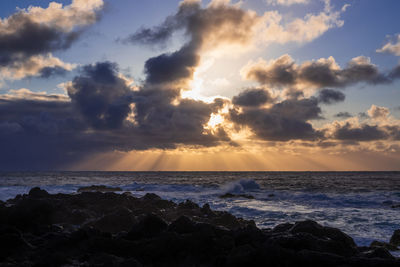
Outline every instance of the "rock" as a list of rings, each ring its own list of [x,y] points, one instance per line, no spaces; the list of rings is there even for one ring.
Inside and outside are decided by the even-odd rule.
[[[399,266],[400,261],[391,256],[385,248],[396,245],[382,242],[373,242],[370,247],[356,247],[352,239],[338,229],[323,226],[313,221],[280,224],[271,230],[259,230],[253,221],[238,218],[225,211],[213,211],[207,203],[201,207],[189,200],[179,204],[165,200],[154,194],[148,194],[141,198],[109,192],[83,192],[79,194],[50,194],[38,188],[27,194],[7,201],[5,205],[0,205],[0,266],[7,266],[327,266]],[[399,230],[394,233],[391,242],[396,243]]]
[[[31,189],[28,194],[29,194],[30,197],[35,198],[46,198],[50,195],[49,194],[47,191],[43,190],[38,187],[35,187]]]
[[[217,214],[220,215],[214,218],[213,218],[212,222],[215,224],[225,227],[229,229],[236,229],[240,227],[241,225],[237,218],[231,214],[227,212],[223,212],[222,214]]]
[[[276,226],[272,229],[273,232],[278,233],[285,232],[291,229],[294,225],[295,224],[287,223],[282,223],[284,224],[280,224]]]
[[[395,259],[390,253],[388,250],[382,247],[376,247],[378,248],[373,248],[373,249],[364,253],[365,256],[369,258],[373,258],[390,259]]]
[[[161,200],[161,199],[162,198],[157,195],[153,193],[146,193],[141,199],[145,201],[148,201]]]
[[[178,208],[183,209],[188,209],[192,210],[194,209],[198,209],[200,208],[197,204],[190,200],[186,200],[185,202],[182,202],[178,204]]]
[[[90,185],[92,186],[81,187],[76,191],[79,192],[113,192],[122,191],[122,189],[118,187],[111,187],[103,185]]]
[[[400,249],[396,246],[392,244],[384,242],[377,241],[373,241],[370,245],[371,248],[376,248],[381,247],[386,249],[390,251],[395,251]]]
[[[400,229],[396,230],[395,230],[391,238],[390,239],[390,244],[396,246],[400,246]]]
[[[120,208],[119,208],[114,212],[106,215],[102,217],[96,221],[91,223],[90,225],[103,232],[116,233],[123,231],[129,231],[132,227],[135,221],[134,217],[129,209],[122,207]]]
[[[207,203],[205,203],[200,210],[202,213],[206,215],[211,217],[215,217],[216,215],[211,209],[209,204]]]
[[[161,218],[153,214],[148,214],[143,218],[138,222],[139,223],[134,224],[131,230],[127,235],[127,239],[132,240],[143,238],[153,237],[163,232],[168,228],[168,224]]]
[[[196,223],[186,216],[182,216],[180,217],[169,225],[168,230],[171,231],[181,234],[190,233],[196,231]]]
[[[315,222],[310,220],[300,222],[296,222],[294,226],[290,230],[291,233],[309,233],[317,237],[333,240],[343,244],[349,247],[355,248],[356,244],[352,238],[338,229],[330,227],[326,227],[322,226]]]
[[[254,199],[254,196],[246,194],[238,194],[226,193],[224,194],[219,196],[219,198],[241,198]]]

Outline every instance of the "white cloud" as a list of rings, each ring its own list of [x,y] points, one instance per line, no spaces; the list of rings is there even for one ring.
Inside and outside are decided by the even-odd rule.
[[[0,66],[0,80],[15,80],[22,79],[27,77],[38,76],[42,74],[41,71],[46,68],[58,68],[66,71],[70,71],[76,67],[76,64],[65,63],[57,57],[51,56],[53,54],[49,53],[45,55],[32,56],[27,59],[23,61],[14,61],[11,65],[5,66]]]
[[[370,109],[367,112],[370,118],[374,119],[383,120],[387,119],[390,113],[389,109],[385,107],[375,106],[377,105],[372,105]]]
[[[103,0],[73,0],[71,4],[72,5],[64,6],[60,3],[54,2],[50,2],[49,6],[46,8],[31,6],[26,9],[21,9],[22,12],[30,17],[31,20],[35,22],[47,25],[59,27],[65,31],[71,31],[74,27],[79,26],[83,26],[91,24],[95,22],[97,18],[97,13],[103,6]],[[6,19],[3,23],[7,23]]]
[[[286,24],[282,24],[283,17],[278,11],[271,11],[267,12],[262,16],[259,28],[261,34],[257,35],[260,37],[260,41],[265,43],[273,43],[273,42],[282,44],[290,42],[297,42],[299,43],[310,42],[323,34],[330,29],[342,27],[344,25],[344,21],[340,19],[341,14],[345,11],[348,6],[346,3],[339,11],[335,11],[334,12],[329,0],[325,0],[324,10],[317,14],[310,13],[301,18],[297,18]]]
[[[267,4],[274,5],[278,5],[289,6],[295,4],[308,4],[309,2],[309,0],[267,0]]]
[[[397,56],[400,56],[400,34],[397,35],[397,40],[391,41],[390,41],[387,43],[381,48],[376,50],[378,53],[389,53],[393,54]]]

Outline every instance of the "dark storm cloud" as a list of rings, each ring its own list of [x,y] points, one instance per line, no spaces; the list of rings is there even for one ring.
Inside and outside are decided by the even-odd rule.
[[[342,92],[330,89],[324,89],[319,92],[318,99],[321,103],[327,104],[331,104],[344,101],[345,100],[345,96]]]
[[[140,150],[155,148],[168,149],[175,148],[180,145],[217,146],[221,141],[230,142],[229,138],[221,127],[212,131],[204,128],[211,116],[225,105],[226,100],[218,99],[211,103],[207,103],[190,99],[180,99],[180,90],[147,85],[134,90],[128,86],[119,74],[117,65],[109,62],[100,62],[95,64],[83,66],[78,74],[67,88],[70,97],[40,93],[35,93],[25,89],[15,90],[9,94],[0,96],[0,146],[3,150],[0,154],[0,169],[59,169],[101,152]]]
[[[179,50],[173,53],[169,54],[162,54],[158,56],[148,59],[145,64],[145,72],[147,76],[146,82],[151,83],[163,83],[174,82],[191,78],[194,72],[194,68],[198,65],[200,57],[196,54],[191,46],[184,46]]]
[[[80,31],[66,32],[56,27],[45,25],[32,21],[28,15],[20,12],[15,14],[8,18],[8,26],[5,30],[0,32],[0,65],[5,66],[16,60],[23,60],[32,56],[35,55],[47,53],[52,51],[61,50],[69,48],[74,41],[76,41],[80,34]]]
[[[381,140],[388,139],[389,135],[385,130],[376,125],[369,125],[365,124],[361,126],[357,127],[352,127],[350,123],[347,123],[344,125],[336,128],[333,134],[333,138],[340,140],[355,141],[368,141]]]
[[[103,1],[91,1],[85,2],[81,0],[75,0],[69,6],[65,6],[55,3],[50,3],[48,8],[30,7],[27,9],[21,9],[7,18],[3,18],[0,22],[0,67],[12,73],[3,79],[18,79],[30,76],[39,76],[43,78],[47,78],[54,74],[59,74],[63,71],[71,70],[61,61],[52,57],[51,52],[59,51],[68,49],[79,37],[86,26],[97,21],[99,13],[103,5]],[[17,71],[18,75],[12,74]]]
[[[120,127],[130,111],[130,107],[132,95],[132,91],[126,84],[124,80],[118,77],[118,69],[115,64],[108,62],[102,62],[91,65],[84,66],[81,75],[74,78],[71,85],[67,89],[72,102],[91,125],[93,128],[116,128]]]
[[[221,138],[227,141],[226,136],[215,136],[203,128],[210,118],[211,113],[215,112],[221,107],[221,103],[217,100],[210,104],[190,99],[181,99],[178,104],[173,104],[174,99],[179,95],[175,91],[167,90],[157,90],[145,89],[137,93],[137,99],[135,99],[135,121],[137,121],[137,130],[140,135],[145,136],[147,141],[146,146],[170,147],[180,143],[189,145],[194,144],[207,146],[214,145]]]
[[[292,58],[288,55],[285,55],[272,62],[268,65],[260,63],[253,64],[246,66],[243,72],[246,78],[251,80],[255,80],[261,84],[266,84],[276,86],[282,86],[291,85],[295,84],[297,76],[296,70],[296,66]]]
[[[148,60],[145,65],[145,72],[147,76],[146,82],[151,83],[162,83],[181,82],[192,77],[195,67],[200,63],[200,51],[204,48],[214,48],[224,43],[232,43],[241,44],[250,42],[252,34],[250,29],[255,25],[256,19],[255,14],[227,4],[214,4],[202,9],[200,1],[184,1],[180,3],[177,13],[169,17],[160,25],[150,28],[142,28],[135,33],[124,39],[123,42],[127,43],[153,45],[162,45],[170,39],[173,33],[181,29],[189,39],[177,52],[163,54]]]
[[[211,42],[214,44],[221,42],[235,42],[244,43],[249,41],[251,36],[251,27],[253,27],[257,19],[254,13],[249,12],[228,4],[214,4],[202,9],[200,1],[182,1],[176,14],[170,16],[160,25],[150,28],[142,28],[135,33],[123,40],[126,42],[144,44],[152,44],[156,45],[164,43],[169,40],[174,32],[180,30],[184,30],[185,34],[190,37],[189,43],[196,44],[198,49],[207,42]]]
[[[353,117],[352,114],[351,114],[348,112],[340,112],[336,114],[333,116],[337,118],[341,118],[345,119],[348,118]]]
[[[242,92],[237,96],[233,97],[232,102],[234,104],[240,106],[259,106],[267,103],[268,102],[272,101],[272,97],[270,96],[269,92],[264,89],[252,88],[254,89],[247,89]]]
[[[315,140],[323,137],[322,132],[315,130],[308,120],[316,119],[320,119],[321,110],[318,105],[318,100],[315,98],[296,100],[296,99],[285,100],[275,104],[269,108],[253,108],[245,109],[240,112],[236,109],[230,109],[230,119],[235,123],[239,125],[250,127],[255,134],[261,139],[273,141],[304,140]]]
[[[268,63],[264,61],[249,64],[241,71],[246,79],[257,81],[261,84],[280,87],[285,86],[294,86],[298,85],[305,86],[311,86],[319,88],[328,87],[342,88],[348,86],[361,82],[372,84],[380,84],[391,83],[396,79],[400,78],[400,70],[398,66],[388,73],[381,73],[376,66],[370,62],[368,58],[364,57],[358,57],[354,58],[348,63],[346,67],[342,69],[338,67],[335,61],[332,57],[325,59],[321,59],[317,61],[310,61],[297,65],[289,55],[285,55]]]

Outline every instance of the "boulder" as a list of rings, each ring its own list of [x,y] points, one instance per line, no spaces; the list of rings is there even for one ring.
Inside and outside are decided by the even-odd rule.
[[[377,248],[381,247],[386,249],[390,251],[396,251],[400,249],[396,246],[392,244],[384,242],[377,241],[373,241],[370,245],[371,248]]]
[[[395,230],[391,238],[390,239],[390,244],[396,246],[400,246],[400,229],[396,230]]]
[[[39,188],[40,187],[35,187],[31,189],[28,194],[30,196],[28,197],[35,198],[45,198],[49,197],[49,193],[48,192],[44,190]]]

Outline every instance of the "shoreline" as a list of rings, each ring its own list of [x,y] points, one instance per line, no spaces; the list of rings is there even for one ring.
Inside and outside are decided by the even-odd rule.
[[[114,189],[97,188],[76,194],[50,194],[40,188],[32,188],[29,193],[0,203],[1,241],[0,266],[32,266],[36,265],[59,266],[163,266],[241,266],[245,265],[294,266],[324,266],[400,266],[400,260],[392,256],[387,249],[396,249],[396,244],[378,242],[368,247],[360,247],[355,244],[352,238],[336,228],[322,226],[312,221],[305,221],[281,224],[271,229],[259,229],[252,220],[238,218],[227,212],[211,210],[207,203],[201,207],[189,200],[178,204],[161,198],[151,193],[139,198],[127,193],[116,194]]]

